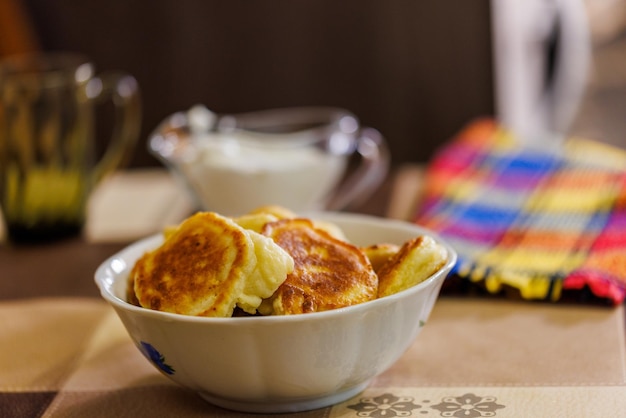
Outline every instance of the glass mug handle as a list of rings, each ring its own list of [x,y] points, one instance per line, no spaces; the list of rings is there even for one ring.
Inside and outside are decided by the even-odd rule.
[[[356,149],[361,159],[357,168],[345,179],[341,185],[335,192],[328,203],[327,208],[332,211],[337,211],[345,208],[363,203],[381,184],[389,172],[390,156],[385,139],[375,128],[365,127],[361,129],[356,145]]]
[[[103,178],[122,165],[129,156],[138,139],[141,125],[141,102],[137,80],[129,74],[112,72],[99,74],[88,81],[85,87],[85,96],[97,104],[109,99],[113,103],[115,111],[115,118],[110,140],[107,144],[103,156],[94,168],[93,175],[94,184],[98,183]]]

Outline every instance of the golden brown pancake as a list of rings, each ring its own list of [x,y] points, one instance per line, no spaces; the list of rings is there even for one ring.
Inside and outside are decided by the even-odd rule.
[[[325,231],[335,238],[344,241],[348,241],[348,240],[343,231],[339,226],[331,222],[319,220],[311,220],[316,228],[321,229]]]
[[[365,247],[361,247],[361,249],[369,259],[373,267],[375,272],[378,273],[384,264],[386,264],[391,258],[394,255],[399,251],[400,247],[399,245],[388,243],[378,243],[380,244],[375,244]]]
[[[433,238],[426,236],[420,236],[406,242],[401,246],[399,251],[394,255],[382,266],[378,272],[379,284],[378,293],[378,297],[382,297],[393,294],[413,286],[425,280],[437,271],[445,264],[447,257],[447,253],[446,249],[436,242]]]
[[[257,314],[257,309],[264,299],[269,298],[286,279],[288,273],[292,272],[294,268],[294,262],[293,258],[270,238],[252,231],[248,231],[254,245],[257,262],[256,268],[246,279],[244,288],[242,293],[237,300],[237,306],[244,310],[247,314]]]
[[[231,316],[236,305],[247,311],[254,311],[263,298],[270,296],[282,282],[293,266],[293,261],[287,253],[269,239],[241,227],[230,219],[211,212],[200,212],[187,219],[176,228],[167,232],[168,236],[160,247],[143,255],[136,263],[132,272],[132,278],[135,296],[141,306],[156,310],[196,316]]]
[[[233,219],[237,224],[246,229],[254,231],[260,233],[264,225],[267,223],[275,221],[279,219],[275,216],[271,214],[267,213],[258,213],[256,214],[248,214],[237,217]]]
[[[263,302],[258,311],[266,315],[271,314],[275,315],[309,313],[334,309],[357,304],[374,299],[377,294],[377,278],[367,257],[355,246],[332,236],[326,230],[316,227],[310,219],[284,219],[264,225],[262,233],[270,237],[293,257],[295,264],[293,272],[287,275],[287,279],[269,299]]]
[[[297,218],[296,214],[290,210],[281,206],[275,205],[265,205],[257,208],[242,216],[235,218],[236,222],[245,228],[260,232],[264,224],[274,220]],[[346,241],[348,240],[339,226],[331,222],[320,220],[311,220],[317,228],[323,229],[336,238]]]
[[[163,228],[162,232],[165,239],[166,239],[170,236],[175,232],[179,225],[167,225]]]

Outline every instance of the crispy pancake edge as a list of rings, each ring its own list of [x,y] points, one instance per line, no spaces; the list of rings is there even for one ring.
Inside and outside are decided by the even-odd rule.
[[[295,266],[294,270],[271,298],[272,314],[291,314],[323,311],[353,305],[374,299],[377,295],[378,279],[367,257],[359,248],[348,242],[338,239],[322,228],[317,228],[312,220],[304,218],[281,219],[266,225],[262,232],[271,237],[294,258]],[[267,313],[267,302],[263,306]]]

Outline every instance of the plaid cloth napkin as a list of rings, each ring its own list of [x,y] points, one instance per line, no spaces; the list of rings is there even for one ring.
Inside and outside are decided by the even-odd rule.
[[[622,303],[626,294],[626,152],[600,143],[576,138],[568,139],[557,149],[547,150],[520,144],[509,132],[492,120],[479,120],[470,124],[436,154],[427,169],[424,201],[414,219],[418,223],[436,231],[453,245],[459,253],[459,261],[451,276],[466,287],[493,294],[514,294],[528,300],[564,301],[569,300],[615,304]]]

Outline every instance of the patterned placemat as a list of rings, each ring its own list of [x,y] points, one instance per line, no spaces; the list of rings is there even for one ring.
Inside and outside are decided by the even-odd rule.
[[[479,288],[490,294],[510,294],[527,300],[600,302],[614,305],[623,301],[626,293],[626,152],[594,141],[575,138],[566,140],[558,147],[546,145],[545,149],[522,145],[512,134],[492,120],[479,120],[470,124],[436,154],[427,168],[424,193],[421,208],[414,218],[415,222],[437,231],[453,245],[459,254],[459,261],[451,277],[458,287],[474,290]]]
[[[592,306],[519,303],[515,301],[444,297],[439,299],[423,330],[404,355],[387,371],[372,381],[368,388],[351,399],[334,406],[280,417],[330,418],[387,417],[611,417],[626,409],[626,379],[623,307],[608,309]],[[99,299],[51,298],[0,302],[0,417],[22,418],[231,417],[256,417],[263,416],[228,411],[209,404],[194,393],[173,383],[144,357],[133,343],[113,309]]]

